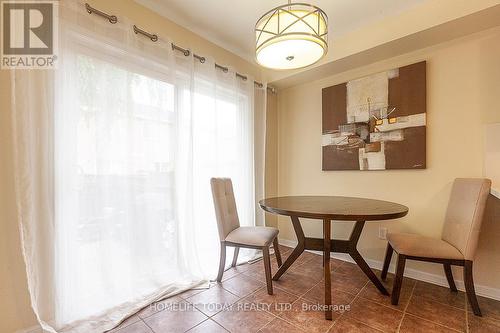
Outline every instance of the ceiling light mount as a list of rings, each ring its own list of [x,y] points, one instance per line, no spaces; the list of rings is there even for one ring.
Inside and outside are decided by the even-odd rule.
[[[261,66],[274,69],[293,69],[305,67],[315,63],[325,56],[328,50],[328,19],[326,13],[318,7],[305,3],[293,3],[289,3],[275,8],[264,14],[257,22],[255,27],[256,41],[256,60]]]

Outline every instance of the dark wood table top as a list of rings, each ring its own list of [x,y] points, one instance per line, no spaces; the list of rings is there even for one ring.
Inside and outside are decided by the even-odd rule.
[[[409,209],[405,206],[397,203],[379,200],[362,198],[337,196],[284,196],[264,199],[259,202],[260,206],[266,211],[272,213],[282,215],[316,219],[325,219],[351,221],[366,221],[383,220],[399,218],[407,215]]]

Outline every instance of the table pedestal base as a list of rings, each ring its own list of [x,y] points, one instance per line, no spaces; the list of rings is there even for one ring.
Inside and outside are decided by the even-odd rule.
[[[341,240],[331,239],[330,230],[331,220],[327,219],[323,220],[323,238],[310,238],[305,236],[298,217],[291,216],[293,227],[298,240],[298,244],[286,260],[279,268],[275,275],[273,276],[273,280],[278,280],[286,271],[298,258],[305,250],[313,250],[323,252],[324,260],[325,304],[327,309],[331,309],[332,302],[331,297],[331,281],[330,258],[330,252],[346,253],[350,255],[356,263],[383,295],[390,295],[380,281],[357,250],[357,246],[365,221],[356,221],[354,228],[348,240]],[[325,310],[325,317],[328,321],[332,319],[332,310]]]

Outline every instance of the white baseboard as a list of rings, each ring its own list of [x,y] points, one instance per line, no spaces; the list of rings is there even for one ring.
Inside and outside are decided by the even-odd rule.
[[[404,276],[417,280],[434,284],[441,286],[448,287],[448,284],[445,276],[443,275],[434,274],[411,268],[406,268],[405,271]],[[475,284],[475,290],[477,295],[497,300],[500,300],[500,289],[487,286],[479,285]],[[340,253],[332,253],[330,257],[341,260],[353,263],[355,262],[348,254]],[[381,270],[383,266],[383,262],[381,261],[369,259],[364,259],[371,268]],[[298,243],[294,241],[279,239],[279,244],[294,248]],[[465,291],[464,284],[462,280],[455,279],[456,286],[460,291]],[[392,263],[389,268],[389,272],[394,273],[396,269]],[[306,251],[318,254],[323,254],[318,251]]]

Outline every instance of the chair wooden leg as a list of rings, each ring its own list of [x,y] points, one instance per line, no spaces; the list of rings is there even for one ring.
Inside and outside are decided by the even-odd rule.
[[[467,259],[464,264],[464,282],[467,296],[469,303],[473,309],[473,313],[477,316],[482,316],[479,305],[477,299],[474,286],[473,277],[473,262]]]
[[[388,243],[387,245],[385,257],[383,267],[381,274],[381,278],[382,280],[386,280],[387,275],[390,263],[392,258],[393,250],[392,246]]]
[[[225,266],[226,258],[226,246],[224,242],[221,242],[220,247],[220,256],[219,269],[217,278],[217,282],[221,282],[223,275]]]
[[[235,247],[234,249],[234,253],[232,262],[231,267],[235,267],[236,266],[239,252],[239,247]]]
[[[263,259],[265,271],[267,288],[268,295],[272,295],[273,293],[272,279],[271,272],[271,268],[270,257],[269,248],[268,246],[263,248]]]
[[[443,266],[444,270],[447,280],[449,286],[451,291],[453,292],[457,292],[458,291],[454,282],[453,273],[452,275],[451,265],[448,263],[444,263]]]
[[[282,264],[282,260],[279,247],[278,237],[276,237],[273,242],[274,253],[275,253],[276,258],[278,266],[281,266]]]
[[[402,285],[404,270],[405,266],[406,256],[401,254],[398,254],[397,267],[392,292],[391,299],[391,303],[394,305],[398,305],[400,293]]]

